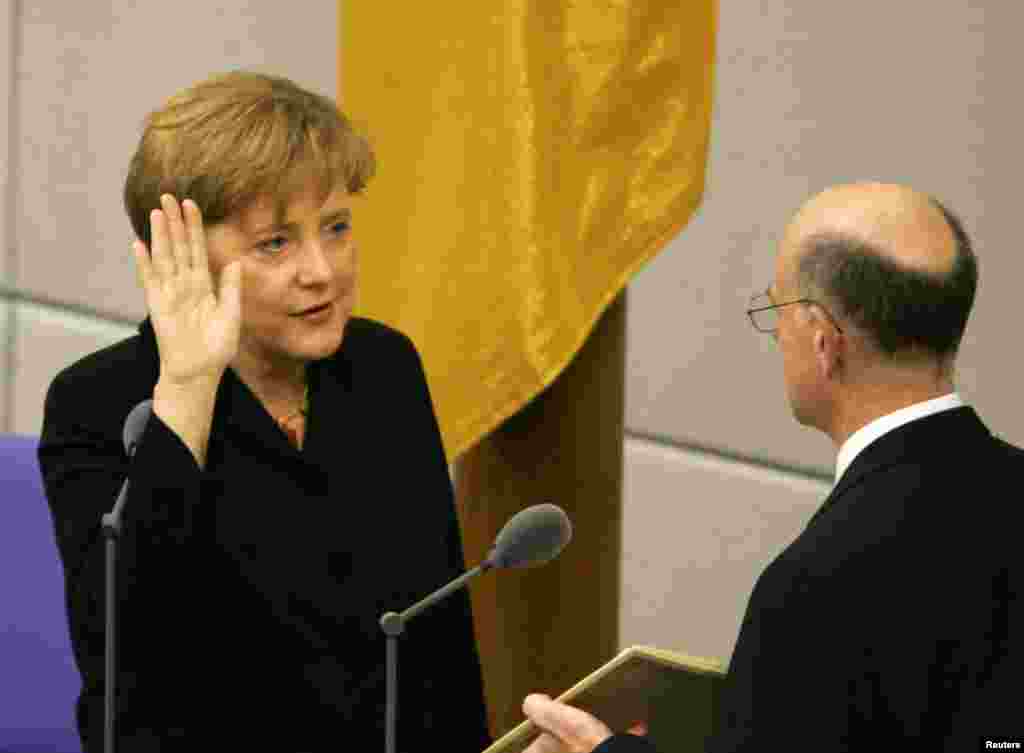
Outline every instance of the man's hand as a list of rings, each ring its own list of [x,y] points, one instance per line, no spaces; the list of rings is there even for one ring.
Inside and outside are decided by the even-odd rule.
[[[553,700],[548,696],[540,694],[532,694],[527,696],[523,704],[523,713],[544,731],[523,753],[589,753],[612,735],[612,731],[602,722],[588,713],[581,710]],[[635,734],[645,734],[645,728],[641,723],[628,730]]]

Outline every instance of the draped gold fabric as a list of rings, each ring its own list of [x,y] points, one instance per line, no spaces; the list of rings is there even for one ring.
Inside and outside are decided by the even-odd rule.
[[[640,268],[685,226],[701,199],[709,134],[716,11],[714,0],[490,0],[450,3],[344,1],[340,5],[340,105],[370,137],[379,158],[378,172],[354,210],[354,231],[360,247],[360,313],[396,326],[412,338],[421,352],[450,462],[552,383],[577,352],[604,309]]]

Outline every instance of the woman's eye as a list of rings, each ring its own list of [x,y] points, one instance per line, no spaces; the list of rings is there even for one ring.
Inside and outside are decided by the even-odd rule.
[[[284,249],[289,242],[289,238],[284,235],[278,235],[267,239],[257,244],[258,249],[267,252],[278,252]],[[338,221],[328,226],[327,232],[335,237],[344,235],[350,228],[350,223],[346,221]]]
[[[259,244],[260,248],[267,251],[278,251],[282,249],[287,242],[287,238],[283,236],[275,236],[264,241]]]

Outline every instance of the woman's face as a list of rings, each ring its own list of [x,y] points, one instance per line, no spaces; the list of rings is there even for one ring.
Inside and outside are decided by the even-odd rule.
[[[242,272],[242,322],[240,358],[249,363],[262,364],[270,368],[329,357],[340,347],[345,326],[355,305],[357,249],[352,236],[351,196],[342,189],[332,192],[321,206],[311,185],[288,205],[282,225],[274,226],[273,197],[262,197],[230,219],[206,229],[208,254],[213,278],[218,281],[224,265],[241,258]],[[316,313],[307,313],[311,308],[326,304],[326,309]]]

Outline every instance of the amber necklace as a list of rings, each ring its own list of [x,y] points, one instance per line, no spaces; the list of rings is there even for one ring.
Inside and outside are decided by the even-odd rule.
[[[297,411],[282,417],[275,419],[277,424],[288,437],[292,444],[298,447],[299,444],[298,431],[288,426],[288,424],[300,416],[307,417],[309,412],[309,407],[308,396],[309,386],[307,381],[305,388],[301,406]]]

